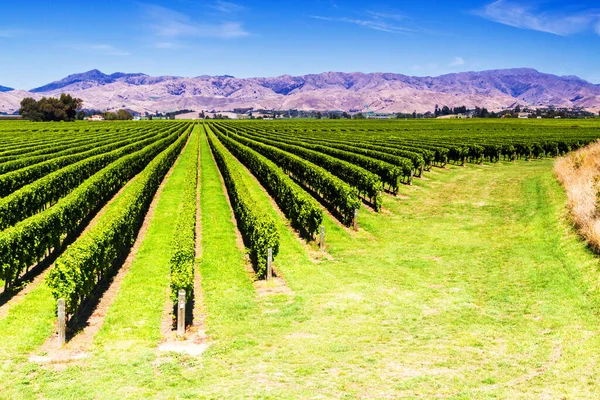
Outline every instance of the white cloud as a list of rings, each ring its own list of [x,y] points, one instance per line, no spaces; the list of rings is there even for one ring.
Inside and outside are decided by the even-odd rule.
[[[414,32],[414,30],[406,27],[391,24],[378,18],[373,19],[369,20],[348,18],[346,17],[334,17],[312,16],[312,18],[327,21],[349,23],[376,30],[389,33],[400,34],[406,34]]]
[[[549,33],[561,36],[567,36],[587,31],[590,29],[593,24],[599,22],[599,17],[596,11],[590,10],[574,14],[553,14],[540,11],[528,6],[504,0],[496,0],[486,6],[482,9],[474,11],[475,14],[486,19],[506,25],[518,28]]]
[[[151,28],[157,36],[164,38],[199,37],[228,39],[248,36],[249,34],[239,22],[227,22],[212,24],[196,22],[184,14],[156,5],[145,5],[145,13]]]
[[[240,12],[246,9],[244,8],[246,7],[231,2],[223,1],[219,0],[212,4],[209,4],[208,7],[218,11],[222,13],[224,13],[228,14]]]
[[[461,57],[457,57],[459,56],[455,57],[454,57],[449,64],[449,66],[454,67],[458,66],[462,66],[465,64],[465,60]]]

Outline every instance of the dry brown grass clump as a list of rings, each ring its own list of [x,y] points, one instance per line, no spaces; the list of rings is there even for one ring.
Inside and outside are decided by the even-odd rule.
[[[569,207],[574,222],[580,233],[594,250],[600,251],[600,213],[598,206],[600,199],[600,140],[558,159],[554,169],[556,176],[565,189],[568,197]]]

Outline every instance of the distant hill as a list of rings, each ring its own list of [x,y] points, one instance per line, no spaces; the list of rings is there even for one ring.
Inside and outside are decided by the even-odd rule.
[[[8,92],[14,90],[13,88],[2,86],[0,84],[0,92]]]
[[[432,111],[436,105],[480,107],[496,110],[518,104],[534,106],[581,107],[596,110],[600,109],[600,85],[596,85],[574,76],[558,76],[527,68],[455,73],[434,77],[417,77],[391,73],[353,73],[331,72],[298,76],[285,75],[271,78],[237,78],[228,75],[216,76],[200,76],[191,78],[172,76],[153,77],[142,73],[121,73],[105,74],[97,70],[71,75],[65,78],[31,90],[0,93],[0,111],[10,112],[16,108],[21,98],[30,95],[56,96],[63,92],[72,94],[83,99],[87,109],[115,109],[126,108],[140,112],[165,112],[183,109],[229,110],[235,108],[247,108],[356,111],[364,109],[366,103],[373,112],[419,112]]]

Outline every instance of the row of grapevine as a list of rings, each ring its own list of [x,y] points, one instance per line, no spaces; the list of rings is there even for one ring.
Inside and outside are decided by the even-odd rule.
[[[0,176],[0,197],[6,196],[16,190],[52,172],[71,164],[90,157],[117,149],[125,145],[135,142],[138,138],[125,138],[115,143],[111,143],[100,147],[92,148],[85,152],[61,157],[36,164],[1,175]],[[142,135],[143,137],[156,135],[156,131],[151,133]],[[184,127],[179,129],[186,129]]]
[[[236,161],[233,157],[221,143],[209,134],[207,139],[226,186],[234,213],[238,222],[238,226],[249,247],[251,259],[258,277],[264,277],[266,273],[267,252],[270,247],[273,251],[273,258],[277,255],[279,248],[279,234],[273,217],[257,208],[256,204],[236,168]]]
[[[49,205],[50,206],[79,185],[92,175],[107,165],[123,156],[139,150],[152,143],[170,135],[167,133],[154,133],[148,138],[131,138],[120,143],[132,143],[106,153],[99,154],[77,162],[34,181],[30,184],[23,187],[0,199],[0,231],[24,219],[41,211]]]
[[[5,174],[11,171],[17,170],[32,165],[61,157],[79,154],[83,153],[91,149],[113,143],[117,140],[121,140],[129,135],[125,135],[121,132],[116,132],[101,138],[94,138],[92,137],[77,146],[74,146],[69,144],[59,147],[60,151],[42,154],[28,153],[26,157],[19,156],[14,159],[4,162],[0,162],[0,174]]]
[[[302,140],[265,134],[259,135],[249,133],[244,135],[259,141],[262,137],[266,136],[271,140],[291,145],[295,145],[318,152],[352,163],[378,175],[384,184],[388,184],[391,190],[396,192],[403,176],[407,183],[411,183],[414,170],[420,170],[424,165],[424,161],[419,155],[415,154],[420,160],[415,164],[407,158],[397,157],[385,154],[387,160],[381,160],[373,151],[360,149],[355,149],[349,146],[342,147],[328,143],[324,145],[311,143]],[[240,129],[236,132],[240,133]]]
[[[413,168],[414,176],[420,176],[424,169],[430,168],[433,160],[433,155],[431,152],[414,149],[397,149],[391,152],[389,148],[384,146],[375,146],[366,142],[357,140],[359,138],[354,138],[350,141],[344,141],[340,142],[340,138],[321,138],[317,139],[297,133],[293,134],[279,133],[272,136],[302,143],[307,143],[335,148],[388,162],[402,168],[404,176],[408,177],[410,168]],[[263,134],[271,134],[267,131],[259,131]],[[410,160],[412,166],[406,161]]]
[[[188,300],[194,295],[194,289],[195,240],[196,241],[195,233],[196,223],[198,175],[199,147],[199,141],[200,135],[195,135],[195,140],[187,145],[192,147],[192,160],[186,160],[188,163],[185,174],[185,181],[182,192],[182,206],[178,210],[177,218],[174,222],[175,230],[175,235],[171,243],[170,272],[170,276],[171,298],[175,304],[178,297],[178,291],[182,289],[186,291],[186,295]]]
[[[3,147],[4,151],[0,152],[0,164],[17,159],[25,154],[29,157],[44,155],[49,155],[76,148],[82,145],[85,145],[95,141],[102,140],[113,134],[116,136],[123,136],[129,134],[135,134],[135,130],[128,129],[124,131],[120,129],[100,137],[95,132],[76,135],[77,136],[58,137],[54,139],[42,136],[37,141],[33,139],[21,142],[9,148]]]
[[[217,133],[219,139],[231,153],[251,171],[269,192],[294,227],[300,230],[303,234],[310,235],[316,234],[323,220],[323,214],[317,202],[270,160],[248,147],[220,133]]]
[[[349,184],[357,188],[360,195],[369,200],[376,210],[381,209],[382,199],[383,183],[378,176],[354,164],[328,155],[317,151],[264,138],[253,137],[252,139],[265,144],[276,147],[289,153],[294,154],[317,165],[331,172]]]
[[[90,217],[99,206],[109,199],[113,193],[124,185],[162,151],[182,136],[181,131],[176,131],[166,138],[160,140],[136,152],[123,157],[110,164],[92,176],[74,190],[51,207],[24,220],[0,232],[0,279],[4,280],[5,286],[10,287],[25,269],[33,265],[45,256],[46,252],[59,247],[67,235],[72,234],[80,226],[81,222]]]
[[[98,282],[107,276],[114,267],[116,261],[134,242],[136,235],[154,195],[165,175],[179,155],[189,136],[185,133],[167,148],[151,160],[140,174],[115,201],[112,206],[93,227],[72,244],[66,250],[57,260],[54,267],[47,276],[46,281],[55,299],[62,298],[66,300],[67,313],[74,314],[80,305],[93,294]]]
[[[353,220],[355,210],[359,209],[361,203],[357,189],[351,186],[323,168],[293,154],[276,147],[269,145],[237,135],[231,131],[227,131],[225,135],[230,137],[239,143],[246,145],[264,156],[273,162],[287,174],[322,198],[340,218],[342,222],[349,225]]]

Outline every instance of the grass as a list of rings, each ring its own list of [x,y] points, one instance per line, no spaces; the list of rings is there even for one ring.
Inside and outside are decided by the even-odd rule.
[[[167,297],[168,282],[161,267],[152,266],[163,242],[152,237],[169,229],[158,212],[175,209],[167,199],[159,204],[142,249],[110,311],[107,324],[98,337],[96,350],[88,361],[59,370],[37,366],[18,360],[0,373],[4,384],[3,397],[12,398],[210,398],[327,398],[438,397],[454,399],[491,398],[594,398],[600,387],[598,379],[598,260],[582,243],[565,220],[565,194],[553,176],[551,160],[438,170],[401,191],[407,198],[385,196],[385,213],[377,214],[362,208],[359,215],[360,232],[354,233],[342,228],[327,215],[325,219],[327,250],[332,257],[316,259],[282,221],[279,225],[282,247],[275,263],[293,293],[268,296],[257,294],[246,271],[243,253],[237,247],[232,215],[204,136],[201,138],[202,259],[200,265],[211,348],[199,359],[173,354],[159,355],[155,348],[159,333],[159,316]],[[270,202],[250,176],[244,177],[258,201],[267,208]]]

